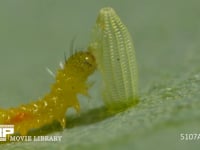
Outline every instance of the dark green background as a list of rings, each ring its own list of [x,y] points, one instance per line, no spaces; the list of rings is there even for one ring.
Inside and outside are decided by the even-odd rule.
[[[80,96],[82,109],[80,116],[76,116],[74,112],[70,110],[74,117],[78,117],[76,121],[69,119],[68,124],[74,127],[69,127],[62,132],[55,132],[50,134],[55,135],[63,135],[62,141],[57,143],[44,142],[38,143],[21,143],[4,145],[0,145],[4,150],[13,149],[67,149],[71,150],[76,149],[107,149],[111,150],[132,149],[170,149],[174,148],[182,150],[187,149],[197,149],[200,145],[200,140],[194,141],[180,141],[180,133],[200,133],[200,93],[199,95],[200,87],[200,18],[200,2],[196,0],[129,0],[98,0],[72,0],[0,0],[0,74],[0,105],[5,108],[12,107],[35,100],[48,92],[53,79],[44,69],[47,67],[56,72],[59,62],[64,60],[64,53],[68,51],[72,39],[76,37],[74,47],[79,50],[85,49],[89,41],[91,30],[94,25],[96,18],[100,8],[107,6],[113,7],[122,20],[127,26],[132,36],[134,41],[139,69],[140,95],[140,103],[136,106],[114,116],[109,117],[102,108],[98,109],[103,105],[100,97],[100,93],[97,83],[90,91],[92,98],[88,102],[86,98]],[[92,78],[99,78],[95,76]]]

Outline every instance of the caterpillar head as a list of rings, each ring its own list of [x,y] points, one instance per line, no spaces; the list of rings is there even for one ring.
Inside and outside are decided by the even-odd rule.
[[[88,52],[79,51],[81,52],[78,52],[71,56],[66,63],[67,64],[67,68],[68,66],[72,72],[76,73],[81,76],[86,77],[87,77],[92,73],[93,73],[96,68],[96,62],[95,58],[91,53],[87,51]]]

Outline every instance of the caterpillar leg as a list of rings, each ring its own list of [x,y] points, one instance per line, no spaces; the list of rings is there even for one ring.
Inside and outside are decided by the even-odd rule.
[[[64,115],[63,117],[58,120],[60,124],[63,129],[66,127],[66,119]]]
[[[18,126],[16,127],[15,125],[15,132],[18,133],[23,136],[26,135],[27,135],[28,131],[26,127]]]
[[[91,98],[88,92],[88,89],[92,87],[94,84],[94,82],[90,82],[88,83],[83,85],[83,86],[80,91],[80,95],[81,94],[89,98]]]
[[[80,111],[80,105],[76,96],[72,95],[74,96],[70,96],[72,97],[67,99],[69,99],[66,104],[67,104],[66,107],[67,110],[69,107],[73,107],[76,111],[78,114]]]
[[[73,105],[73,107],[76,111],[78,114],[80,111],[80,106],[78,102],[77,104]]]

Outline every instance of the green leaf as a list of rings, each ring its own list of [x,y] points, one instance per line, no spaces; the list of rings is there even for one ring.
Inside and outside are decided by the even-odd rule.
[[[133,35],[138,62],[140,87],[140,101],[137,105],[117,114],[111,114],[105,109],[100,97],[100,92],[97,84],[91,90],[91,99],[89,102],[82,97],[80,99],[82,112],[78,115],[73,112],[68,112],[67,128],[63,131],[57,131],[51,128],[54,124],[47,126],[48,135],[62,135],[62,142],[26,142],[12,143],[0,145],[0,148],[4,150],[24,150],[41,149],[45,150],[54,149],[84,150],[93,149],[97,150],[146,149],[195,149],[199,148],[199,140],[181,140],[181,134],[192,133],[200,134],[199,126],[200,106],[200,44],[199,15],[200,11],[199,6],[199,2],[194,0],[188,1],[174,0],[164,1],[154,0],[149,3],[149,1],[126,1],[128,2],[110,1],[109,5],[115,9]],[[2,107],[13,107],[24,103],[28,103],[32,100],[44,95],[49,89],[50,84],[54,81],[45,71],[46,66],[55,71],[56,70],[58,62],[63,59],[64,52],[74,35],[80,36],[75,47],[79,48],[83,45],[87,45],[86,41],[90,34],[88,30],[92,27],[96,16],[100,8],[109,4],[104,1],[93,2],[89,1],[85,1],[81,3],[62,1],[57,2],[51,1],[45,1],[43,6],[39,1],[18,1],[19,3],[4,1],[0,1],[0,8],[1,23],[0,28],[0,47],[1,51],[0,62],[1,73],[0,86],[1,90],[0,95],[0,103]]]

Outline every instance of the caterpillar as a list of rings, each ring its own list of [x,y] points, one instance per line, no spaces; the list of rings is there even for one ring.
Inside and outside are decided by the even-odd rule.
[[[98,68],[101,73],[103,81],[102,85],[103,87],[103,100],[106,106],[112,111],[116,111],[121,110],[137,103],[138,101],[138,89],[137,91],[138,85],[137,68],[136,61],[135,52],[131,36],[126,26],[122,22],[118,15],[116,13],[112,7],[106,7],[101,9],[97,18],[96,23],[93,29],[92,34],[92,38],[89,45],[90,52],[95,56],[97,62]]]
[[[72,55],[69,59],[64,62],[63,68],[59,69],[55,78],[55,83],[51,87],[50,92],[40,99],[29,104],[23,105],[16,108],[4,109],[0,109],[0,124],[11,124],[15,126],[15,133],[18,133],[22,135],[26,135],[30,129],[36,129],[41,127],[52,122],[52,121],[57,120],[64,129],[66,121],[65,112],[69,107],[73,107],[78,113],[80,109],[79,103],[77,99],[77,93],[83,94],[88,96],[88,89],[90,86],[90,84],[86,82],[89,75],[90,75],[95,71],[96,67],[96,62],[94,56],[90,52],[86,51],[80,51]]]

